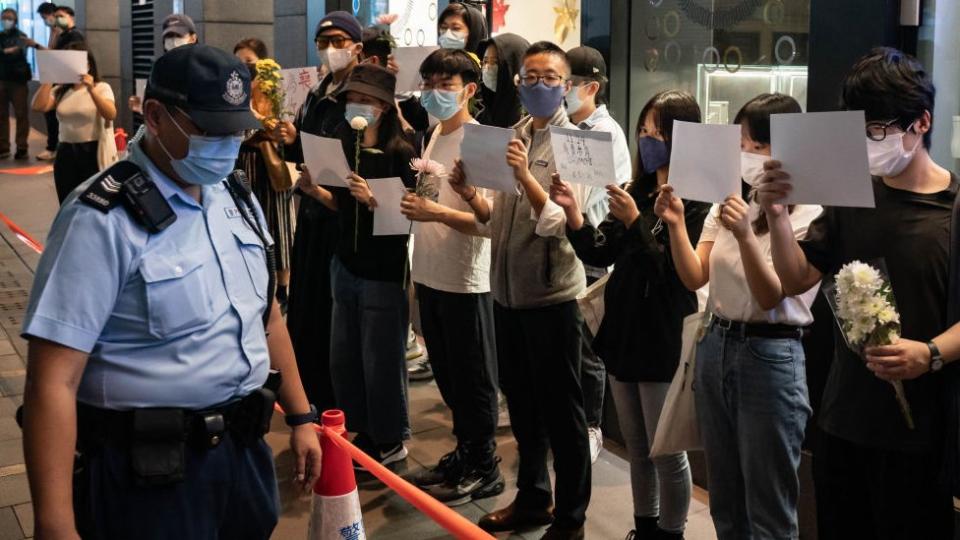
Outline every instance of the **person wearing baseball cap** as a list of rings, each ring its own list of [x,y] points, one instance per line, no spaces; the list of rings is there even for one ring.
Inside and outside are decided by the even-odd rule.
[[[291,253],[291,277],[287,316],[287,324],[308,396],[321,410],[335,407],[329,362],[330,352],[330,323],[332,312],[330,277],[331,262],[336,249],[339,216],[302,189],[296,189],[300,203],[297,211],[296,228]],[[327,69],[320,83],[311,90],[294,121],[298,139],[285,147],[285,160],[296,163],[304,163],[301,141],[302,133],[331,138],[336,137],[338,130],[344,123],[345,102],[337,93],[358,61],[363,39],[361,24],[351,13],[336,11],[327,14],[316,27],[315,40],[321,66]]]
[[[187,15],[178,13],[174,13],[167,16],[162,23],[162,28],[163,50],[167,52],[177,47],[193,43],[197,43],[198,39],[195,25],[193,19]]]
[[[151,73],[144,103],[145,128],[129,145],[129,156],[89,179],[66,200],[52,227],[23,329],[32,356],[22,412],[25,446],[38,538],[133,538],[195,540],[217,538],[267,540],[278,522],[280,503],[273,455],[264,438],[276,402],[286,410],[298,486],[308,489],[320,475],[321,449],[312,425],[319,417],[303,391],[279,304],[270,301],[272,244],[259,203],[236,177],[222,181],[233,169],[243,130],[259,126],[249,107],[251,81],[245,65],[227,52],[203,45],[184,45],[158,58]]]

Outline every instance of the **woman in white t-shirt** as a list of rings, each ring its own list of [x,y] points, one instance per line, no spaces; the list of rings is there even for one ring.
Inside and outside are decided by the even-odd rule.
[[[656,212],[669,227],[673,257],[682,282],[692,291],[710,283],[708,304],[711,320],[698,346],[695,376],[697,414],[708,467],[711,512],[719,538],[798,538],[797,509],[799,485],[797,474],[806,423],[811,414],[805,376],[805,360],[801,340],[805,328],[813,321],[810,308],[819,287],[795,297],[785,296],[773,267],[768,222],[755,202],[746,203],[739,195],[732,195],[721,205],[715,205],[706,220],[695,251],[688,240],[683,218],[683,204],[666,185],[657,200]],[[780,94],[764,94],[749,101],[734,120],[741,126],[742,178],[754,188],[763,174],[763,164],[770,154],[770,114],[802,112],[794,98]],[[819,206],[795,206],[790,208],[793,229],[798,238],[805,235],[809,223],[822,212]]]
[[[59,143],[54,164],[54,178],[58,199],[61,204],[72,191],[87,179],[99,172],[98,156],[99,140],[103,129],[112,129],[111,123],[117,115],[114,94],[109,84],[100,80],[95,59],[91,52],[87,50],[88,64],[88,73],[81,76],[76,84],[54,85],[42,84],[34,98],[33,107],[36,112],[48,112],[54,110],[60,123]],[[86,50],[85,43],[74,43],[66,50]]]

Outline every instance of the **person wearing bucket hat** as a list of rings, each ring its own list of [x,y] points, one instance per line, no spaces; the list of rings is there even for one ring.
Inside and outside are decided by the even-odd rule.
[[[331,331],[330,366],[336,405],[346,413],[349,431],[357,433],[354,443],[372,457],[385,465],[403,460],[408,455],[403,441],[411,436],[407,411],[405,349],[408,319],[408,299],[405,285],[408,274],[408,235],[374,236],[374,214],[382,209],[373,197],[373,189],[388,183],[390,178],[400,178],[406,189],[413,189],[417,183],[410,165],[415,155],[414,148],[406,138],[394,103],[395,75],[378,65],[362,64],[353,69],[336,98],[345,105],[344,122],[337,132],[353,174],[347,179],[349,187],[326,188],[312,185],[309,170],[305,169],[299,185],[302,191],[336,213],[339,227],[335,253],[330,269],[333,304]]]
[[[330,267],[339,236],[339,216],[301,189],[295,189],[299,199],[294,237],[290,257],[291,278],[287,309],[287,325],[298,360],[298,365],[308,397],[322,410],[336,407],[330,376],[330,324],[332,312],[330,281]],[[322,65],[328,65],[328,73],[308,94],[294,121],[297,134],[295,142],[285,146],[285,161],[304,163],[301,139],[303,133],[329,138],[336,137],[339,128],[344,122],[344,101],[337,94],[360,57],[354,52],[362,50],[362,32],[360,22],[348,12],[330,12],[316,26],[315,41]],[[348,62],[337,61],[336,70],[328,63],[332,58],[343,55],[339,50],[346,50]]]
[[[272,452],[263,439],[276,401],[287,411],[298,483],[308,489],[319,476],[321,447],[311,425],[318,415],[305,396],[279,307],[269,302],[272,244],[258,203],[231,173],[242,131],[257,125],[249,109],[250,81],[245,65],[224,51],[201,45],[188,45],[161,56],[153,67],[144,105],[145,127],[129,145],[130,155],[83,183],[65,202],[55,220],[38,271],[23,328],[31,359],[22,412],[27,470],[32,489],[37,538],[269,539],[279,517],[279,497]]]

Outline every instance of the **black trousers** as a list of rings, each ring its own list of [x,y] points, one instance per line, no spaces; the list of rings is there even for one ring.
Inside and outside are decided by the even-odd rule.
[[[517,441],[519,454],[518,494],[515,503],[521,508],[542,509],[550,505],[552,492],[547,466],[547,452],[552,449],[556,482],[555,523],[561,527],[574,528],[583,524],[591,492],[591,467],[581,384],[581,316],[575,300],[551,306],[531,309],[510,309],[495,303],[495,315],[501,388],[507,399],[513,433]]]
[[[59,121],[56,115],[55,109],[44,113],[44,115],[47,131],[47,139],[46,150],[53,152],[53,151],[57,150],[59,141]]]
[[[93,141],[84,143],[60,143],[57,149],[57,153],[54,163],[54,179],[58,200],[61,204],[74,189],[86,180],[99,172],[97,153],[99,141]]]
[[[953,540],[954,515],[952,498],[948,490],[938,486],[937,475],[941,462],[938,455],[931,454],[896,452],[865,447],[820,431],[814,452],[813,467],[818,519],[818,539],[823,540],[866,538],[888,540]]]
[[[492,296],[488,293],[482,294],[451,293],[430,288],[418,283],[416,287],[420,313],[421,327],[434,375],[443,400],[453,413],[453,431],[459,446],[465,449],[468,457],[482,466],[492,465],[496,445],[494,439],[498,415],[497,374],[494,321]]]
[[[235,443],[232,435],[227,434],[218,446],[208,451],[187,446],[185,478],[181,483],[160,487],[142,487],[136,484],[130,463],[129,449],[106,445],[83,453],[81,470],[74,474],[74,507],[78,530],[84,540],[124,540],[133,538],[151,540],[203,540],[214,539],[268,540],[279,517],[279,497],[271,449],[263,440],[249,447]]]
[[[10,151],[9,112],[12,105],[16,122],[15,139],[17,150],[26,152],[28,148],[29,124],[28,89],[26,82],[12,81],[0,81],[0,125],[5,128],[0,130],[0,153],[6,153]]]

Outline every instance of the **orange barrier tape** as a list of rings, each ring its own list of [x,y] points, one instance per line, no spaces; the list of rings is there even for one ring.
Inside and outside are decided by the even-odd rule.
[[[312,425],[319,435],[325,436],[336,445],[349,453],[352,458],[397,494],[455,537],[462,540],[495,540],[494,536],[481,529],[475,524],[388,469],[367,455],[342,436],[317,424]],[[281,414],[285,414],[280,406],[276,405],[276,410]]]
[[[0,213],[0,218],[13,233],[25,244],[39,254],[43,252],[43,246],[29,235],[29,234],[18,226],[4,214]]]

